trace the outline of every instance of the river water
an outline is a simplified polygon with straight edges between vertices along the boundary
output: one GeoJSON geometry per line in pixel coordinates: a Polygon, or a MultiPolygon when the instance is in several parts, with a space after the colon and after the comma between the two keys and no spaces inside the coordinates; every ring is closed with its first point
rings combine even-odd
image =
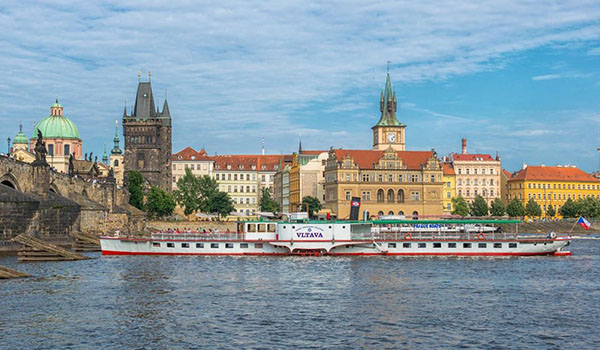
{"type": "Polygon", "coordinates": [[[0,349],[364,349],[524,349],[596,349],[600,347],[600,240],[575,240],[570,247],[574,255],[570,257],[483,258],[331,257],[149,257],[139,256],[103,257],[98,253],[89,254],[95,259],[73,262],[16,263],[16,257],[0,257],[0,265],[16,268],[36,276],[28,279],[0,280],[0,349]]]}

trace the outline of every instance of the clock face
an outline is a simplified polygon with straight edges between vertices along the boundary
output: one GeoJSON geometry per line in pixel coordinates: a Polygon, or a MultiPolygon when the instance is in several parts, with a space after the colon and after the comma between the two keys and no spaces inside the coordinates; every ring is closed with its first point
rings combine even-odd
{"type": "Polygon", "coordinates": [[[386,137],[388,142],[396,142],[396,133],[387,133],[386,137]]]}

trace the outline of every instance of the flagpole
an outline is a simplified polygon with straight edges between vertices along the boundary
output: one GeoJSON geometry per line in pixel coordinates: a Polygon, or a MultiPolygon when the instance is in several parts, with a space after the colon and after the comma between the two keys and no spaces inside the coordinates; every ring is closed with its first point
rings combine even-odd
{"type": "MultiPolygon", "coordinates": [[[[573,225],[568,233],[572,233],[573,230],[577,224],[577,223],[579,219],[578,217],[577,221],[576,219],[573,225]]],[[[581,216],[580,217],[581,219],[581,216]]]]}

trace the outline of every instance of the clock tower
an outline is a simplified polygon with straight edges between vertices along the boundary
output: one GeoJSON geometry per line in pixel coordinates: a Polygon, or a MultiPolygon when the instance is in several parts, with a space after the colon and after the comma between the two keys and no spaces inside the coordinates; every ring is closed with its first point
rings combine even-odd
{"type": "Polygon", "coordinates": [[[381,115],[380,119],[376,125],[372,127],[373,133],[373,150],[384,150],[390,147],[397,151],[405,151],[405,125],[399,122],[396,117],[397,104],[396,95],[392,90],[389,72],[388,70],[386,83],[384,91],[381,92],[380,107],[381,115]]]}

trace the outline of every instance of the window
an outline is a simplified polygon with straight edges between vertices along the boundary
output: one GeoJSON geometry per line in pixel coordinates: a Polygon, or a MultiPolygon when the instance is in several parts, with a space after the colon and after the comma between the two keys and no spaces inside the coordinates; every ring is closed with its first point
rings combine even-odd
{"type": "Polygon", "coordinates": [[[398,175],[398,180],[399,182],[403,182],[403,176],[402,175],[398,175]]]}
{"type": "Polygon", "coordinates": [[[396,243],[388,243],[388,248],[396,248],[396,243]]]}
{"type": "Polygon", "coordinates": [[[411,175],[411,182],[418,182],[419,180],[418,175],[413,175],[415,174],[411,175]]]}
{"type": "Polygon", "coordinates": [[[69,144],[65,144],[64,146],[64,150],[63,155],[65,155],[65,156],[70,154],[70,146],[69,144]]]}
{"type": "Polygon", "coordinates": [[[518,243],[513,242],[509,243],[509,248],[517,248],[517,244],[518,243]]]}
{"type": "Polygon", "coordinates": [[[152,245],[154,247],[159,247],[162,245],[158,242],[153,242],[152,245]]]}
{"type": "Polygon", "coordinates": [[[184,248],[189,248],[189,243],[181,243],[181,247],[184,248]]]}
{"type": "Polygon", "coordinates": [[[430,182],[434,183],[435,181],[435,175],[431,175],[431,181],[430,182]]]}
{"type": "Polygon", "coordinates": [[[174,248],[175,247],[174,243],[167,243],[167,247],[170,248],[174,248]]]}
{"type": "Polygon", "coordinates": [[[472,243],[463,243],[463,248],[470,248],[472,247],[472,243]]]}
{"type": "Polygon", "coordinates": [[[255,243],[254,246],[256,248],[263,248],[263,243],[255,243]]]}
{"type": "Polygon", "coordinates": [[[493,247],[496,248],[502,248],[502,243],[494,243],[493,247]]]}
{"type": "Polygon", "coordinates": [[[217,249],[219,248],[219,244],[217,243],[211,243],[211,248],[217,249]]]}
{"type": "Polygon", "coordinates": [[[204,248],[204,243],[196,243],[196,248],[204,248]]]}
{"type": "Polygon", "coordinates": [[[379,182],[383,182],[383,175],[381,174],[378,175],[378,180],[379,182]]]}
{"type": "Polygon", "coordinates": [[[426,244],[427,243],[422,242],[418,243],[418,248],[426,248],[426,244]]]}
{"type": "Polygon", "coordinates": [[[433,243],[433,248],[441,248],[442,244],[440,242],[437,242],[433,243]]]}
{"type": "Polygon", "coordinates": [[[405,242],[404,244],[403,242],[403,248],[411,248],[411,243],[409,243],[405,242]]]}
{"type": "Polygon", "coordinates": [[[371,200],[370,192],[362,192],[362,199],[365,200],[371,200]]]}
{"type": "Polygon", "coordinates": [[[234,247],[234,244],[232,243],[226,243],[225,246],[225,248],[230,249],[234,247]]]}
{"type": "Polygon", "coordinates": [[[244,249],[248,248],[248,243],[240,243],[240,248],[244,249]]]}
{"type": "Polygon", "coordinates": [[[350,179],[350,174],[346,174],[345,179],[346,182],[350,182],[351,178],[350,179]]]}
{"type": "Polygon", "coordinates": [[[487,248],[487,243],[478,243],[478,248],[487,248]]]}
{"type": "Polygon", "coordinates": [[[393,182],[393,175],[389,174],[391,175],[388,175],[388,182],[393,182]]]}
{"type": "Polygon", "coordinates": [[[54,146],[53,144],[49,144],[48,147],[48,155],[53,156],[54,154],[54,146]]]}
{"type": "Polygon", "coordinates": [[[351,199],[350,196],[351,198],[351,193],[350,191],[346,191],[345,194],[345,198],[346,200],[350,200],[351,199]]]}
{"type": "Polygon", "coordinates": [[[448,243],[448,248],[455,248],[457,247],[457,243],[453,242],[452,243],[448,243]]]}
{"type": "Polygon", "coordinates": [[[369,174],[362,174],[362,181],[364,182],[368,182],[369,180],[369,174]]]}

